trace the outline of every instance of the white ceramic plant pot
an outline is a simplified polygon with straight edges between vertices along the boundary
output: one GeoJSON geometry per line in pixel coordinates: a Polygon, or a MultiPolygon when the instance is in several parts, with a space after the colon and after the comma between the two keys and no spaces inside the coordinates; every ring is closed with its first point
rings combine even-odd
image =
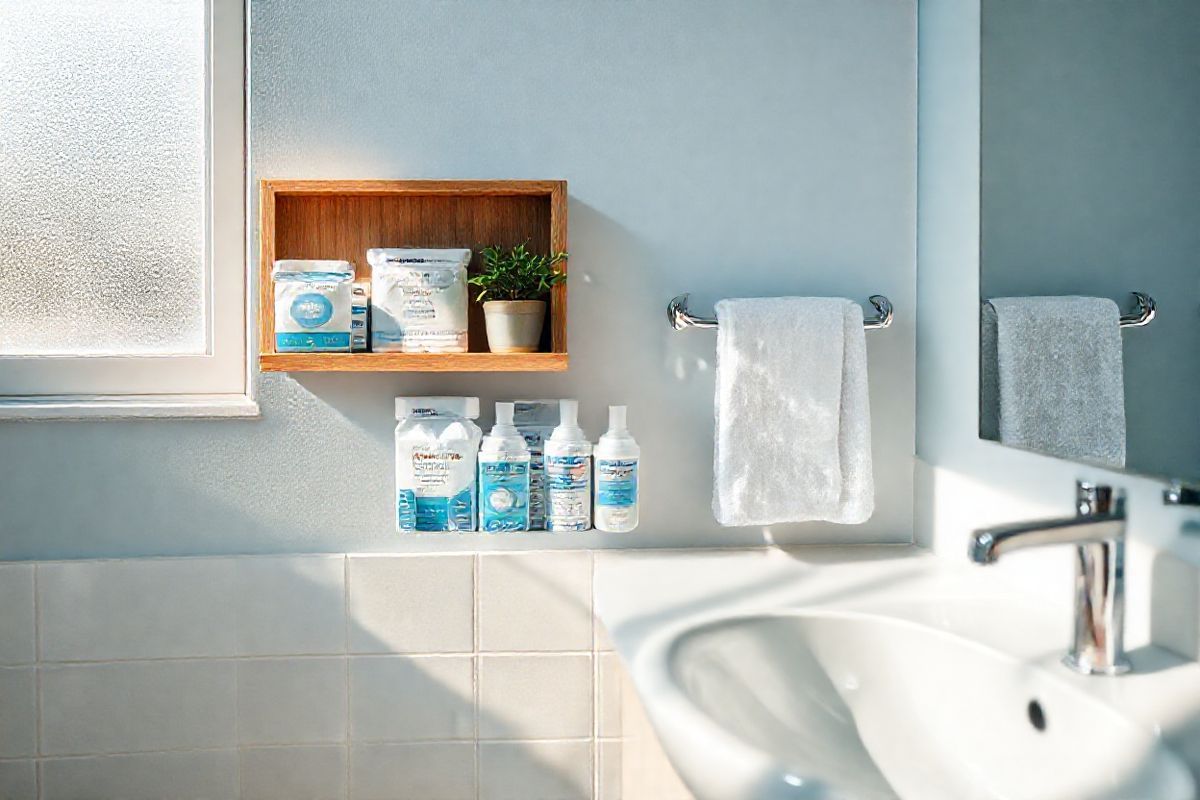
{"type": "Polygon", "coordinates": [[[546,302],[541,300],[520,300],[518,301],[490,301],[483,303],[488,344],[491,352],[498,353],[524,353],[537,352],[546,312],[546,302]]]}

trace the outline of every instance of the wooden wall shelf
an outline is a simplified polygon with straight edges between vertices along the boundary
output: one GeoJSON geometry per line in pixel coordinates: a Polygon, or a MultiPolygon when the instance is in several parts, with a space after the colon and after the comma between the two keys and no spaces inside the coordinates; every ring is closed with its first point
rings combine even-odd
{"type": "Polygon", "coordinates": [[[394,180],[344,181],[267,179],[260,182],[259,346],[261,371],[410,371],[433,372],[557,371],[567,370],[567,282],[553,288],[540,352],[529,354],[499,354],[488,352],[481,304],[471,303],[469,317],[469,353],[444,354],[370,353],[276,353],[274,347],[274,298],[271,271],[276,259],[339,259],[355,263],[356,280],[370,280],[366,250],[375,247],[470,247],[474,253],[471,268],[476,269],[481,248],[492,244],[509,247],[526,242],[535,252],[548,253],[567,251],[567,187],[565,181],[460,181],[394,180]]]}
{"type": "Polygon", "coordinates": [[[305,371],[382,372],[387,371],[443,372],[563,371],[567,369],[568,355],[564,353],[497,354],[484,352],[452,353],[290,353],[269,353],[260,355],[260,367],[263,372],[278,371],[294,372],[305,371]]]}

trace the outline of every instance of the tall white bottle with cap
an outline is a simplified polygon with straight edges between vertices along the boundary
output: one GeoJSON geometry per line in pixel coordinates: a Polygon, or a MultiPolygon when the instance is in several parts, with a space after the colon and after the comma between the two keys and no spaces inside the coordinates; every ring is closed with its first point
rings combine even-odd
{"type": "Polygon", "coordinates": [[[578,400],[560,400],[560,422],[544,446],[544,476],[546,496],[546,529],[550,531],[584,531],[591,528],[591,510],[592,446],[578,424],[578,400]]]}
{"type": "Polygon", "coordinates": [[[626,427],[626,406],[609,406],[609,429],[600,439],[595,449],[595,526],[598,530],[617,533],[630,532],[638,526],[639,504],[638,489],[640,449],[626,427]]]}
{"type": "Polygon", "coordinates": [[[479,486],[480,530],[487,532],[522,531],[528,530],[530,525],[530,452],[523,435],[514,425],[514,403],[497,402],[496,406],[496,422],[490,433],[484,437],[478,458],[479,486]]]}

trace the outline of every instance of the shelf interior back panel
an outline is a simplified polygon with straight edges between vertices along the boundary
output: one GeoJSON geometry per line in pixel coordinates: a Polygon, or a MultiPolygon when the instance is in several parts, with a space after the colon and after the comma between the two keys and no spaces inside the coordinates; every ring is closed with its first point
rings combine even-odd
{"type": "MultiPolygon", "coordinates": [[[[462,196],[398,194],[390,195],[278,194],[275,199],[275,259],[337,259],[353,262],[358,280],[370,280],[370,268],[366,261],[366,250],[377,247],[470,248],[473,252],[471,271],[480,268],[480,251],[489,244],[508,248],[526,242],[534,252],[549,253],[551,246],[551,201],[549,195],[480,195],[462,196]]],[[[487,352],[482,306],[474,301],[475,291],[470,292],[469,351],[487,352]]],[[[542,351],[551,351],[551,326],[549,319],[543,330],[542,351]]]]}

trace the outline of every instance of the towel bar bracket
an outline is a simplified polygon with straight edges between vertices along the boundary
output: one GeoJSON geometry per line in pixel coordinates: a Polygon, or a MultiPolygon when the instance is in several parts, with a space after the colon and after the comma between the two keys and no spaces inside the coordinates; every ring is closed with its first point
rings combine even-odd
{"type": "Polygon", "coordinates": [[[1150,296],[1141,292],[1132,292],[1137,304],[1137,308],[1133,313],[1120,316],[1119,323],[1120,327],[1142,327],[1147,325],[1155,318],[1157,311],[1155,300],[1150,296]]]}
{"type": "MultiPolygon", "coordinates": [[[[691,314],[688,308],[689,293],[673,297],[667,307],[668,321],[675,330],[679,331],[688,327],[705,328],[718,328],[718,321],[714,318],[702,317],[691,314]]],[[[863,326],[865,330],[878,330],[887,328],[892,324],[894,313],[893,306],[887,297],[880,295],[871,295],[869,301],[877,311],[877,316],[864,318],[863,326]]]]}

